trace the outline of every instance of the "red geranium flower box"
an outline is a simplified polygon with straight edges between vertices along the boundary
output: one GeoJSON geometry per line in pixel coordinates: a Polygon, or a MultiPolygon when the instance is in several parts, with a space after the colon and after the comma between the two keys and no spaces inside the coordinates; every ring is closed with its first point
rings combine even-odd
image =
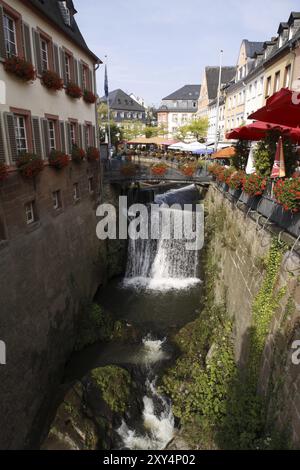
{"type": "Polygon", "coordinates": [[[66,87],[66,94],[72,98],[76,99],[80,99],[82,96],[82,91],[80,87],[74,83],[73,82],[69,82],[66,87]]]}
{"type": "Polygon", "coordinates": [[[52,150],[49,156],[49,165],[57,169],[61,169],[69,165],[70,160],[68,155],[67,155],[60,151],[54,150],[52,150]]]}
{"type": "Polygon", "coordinates": [[[35,81],[36,77],[36,72],[32,64],[21,58],[17,56],[13,56],[15,57],[10,57],[5,60],[4,65],[6,72],[13,74],[25,82],[35,81]]]}
{"type": "Polygon", "coordinates": [[[93,147],[89,147],[87,151],[87,157],[88,161],[95,161],[99,160],[100,156],[100,152],[98,148],[93,147]]]}
{"type": "Polygon", "coordinates": [[[167,172],[168,168],[164,163],[156,163],[158,164],[154,164],[151,168],[151,171],[154,175],[159,176],[163,176],[167,172]]]}
{"type": "Polygon", "coordinates": [[[44,164],[42,160],[34,154],[32,153],[24,153],[19,156],[19,158],[17,162],[17,167],[24,178],[26,178],[30,179],[36,177],[44,168],[44,164]]]}
{"type": "Polygon", "coordinates": [[[93,104],[96,102],[97,98],[95,94],[90,91],[86,90],[85,90],[83,94],[83,98],[86,103],[93,104]]]}
{"type": "Polygon", "coordinates": [[[56,72],[48,70],[43,72],[41,79],[42,84],[47,88],[51,90],[58,91],[62,89],[63,87],[63,81],[56,72]]]}
{"type": "Polygon", "coordinates": [[[81,163],[84,159],[86,155],[84,150],[76,145],[73,145],[72,154],[71,153],[72,161],[76,163],[81,163]]]}
{"type": "Polygon", "coordinates": [[[261,196],[263,193],[266,187],[266,179],[256,174],[246,175],[244,182],[243,183],[243,191],[251,196],[261,196]]]}
{"type": "Polygon", "coordinates": [[[276,200],[279,204],[283,206],[284,210],[293,212],[294,213],[298,213],[300,210],[300,177],[295,177],[297,178],[285,179],[286,180],[281,179],[276,182],[274,189],[274,193],[276,200]]]}

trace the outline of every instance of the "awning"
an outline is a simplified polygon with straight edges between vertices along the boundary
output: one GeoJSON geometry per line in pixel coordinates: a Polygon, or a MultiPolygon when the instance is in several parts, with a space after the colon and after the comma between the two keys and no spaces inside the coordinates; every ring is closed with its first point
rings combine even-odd
{"type": "Polygon", "coordinates": [[[270,123],[277,124],[294,128],[300,127],[300,94],[297,93],[286,88],[285,87],[268,99],[265,106],[249,116],[249,119],[252,119],[270,123]]]}
{"type": "Polygon", "coordinates": [[[222,149],[212,155],[212,158],[215,159],[229,159],[234,157],[236,153],[235,148],[233,147],[229,147],[222,149]]]}
{"type": "Polygon", "coordinates": [[[143,137],[139,137],[127,142],[127,144],[132,145],[139,145],[137,144],[144,145],[170,145],[165,143],[166,142],[166,138],[164,137],[153,137],[149,138],[143,137]]]}
{"type": "Polygon", "coordinates": [[[226,139],[233,139],[255,141],[259,141],[265,138],[268,131],[272,130],[276,130],[280,132],[283,136],[285,135],[289,137],[296,142],[300,142],[300,129],[297,129],[285,126],[279,126],[281,125],[257,121],[257,122],[244,126],[234,129],[226,134],[226,139]]]}

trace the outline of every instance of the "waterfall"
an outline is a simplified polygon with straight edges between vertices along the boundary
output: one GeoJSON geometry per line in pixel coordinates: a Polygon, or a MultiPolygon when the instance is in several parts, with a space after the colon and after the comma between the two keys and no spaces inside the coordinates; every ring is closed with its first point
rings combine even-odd
{"type": "MultiPolygon", "coordinates": [[[[138,239],[139,240],[130,239],[128,247],[128,258],[124,286],[142,287],[155,290],[184,289],[188,288],[200,282],[198,275],[198,251],[194,250],[190,251],[186,249],[186,239],[175,239],[174,235],[179,227],[183,222],[182,211],[178,210],[162,208],[160,211],[160,217],[169,217],[171,222],[171,237],[166,237],[163,225],[160,221],[159,234],[159,240],[154,240],[150,239],[146,240],[138,239]]],[[[190,218],[194,214],[190,211],[190,218]]]]}

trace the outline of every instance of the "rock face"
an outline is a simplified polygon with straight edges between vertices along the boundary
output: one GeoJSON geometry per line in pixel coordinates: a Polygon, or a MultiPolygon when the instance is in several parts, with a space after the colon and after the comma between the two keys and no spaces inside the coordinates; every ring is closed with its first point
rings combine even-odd
{"type": "Polygon", "coordinates": [[[114,430],[120,425],[128,407],[134,402],[134,395],[132,391],[130,374],[124,369],[114,366],[107,366],[92,370],[86,377],[72,386],[65,396],[63,402],[59,407],[49,432],[48,436],[42,446],[42,450],[92,450],[113,448],[114,430]]]}

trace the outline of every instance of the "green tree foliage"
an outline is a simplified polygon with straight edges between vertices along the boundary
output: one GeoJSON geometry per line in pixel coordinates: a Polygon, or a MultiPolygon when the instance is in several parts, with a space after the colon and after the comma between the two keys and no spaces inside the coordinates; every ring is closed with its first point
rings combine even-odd
{"type": "MultiPolygon", "coordinates": [[[[266,138],[258,143],[256,149],[254,153],[255,164],[256,170],[258,174],[264,177],[270,177],[273,166],[276,153],[277,145],[281,133],[276,130],[272,130],[267,133],[266,138]]],[[[295,169],[297,157],[296,156],[296,147],[289,138],[285,137],[283,139],[283,144],[286,172],[287,176],[291,176],[295,169]]]]}
{"type": "Polygon", "coordinates": [[[243,140],[240,140],[235,144],[234,148],[235,147],[236,154],[231,160],[233,166],[238,170],[245,170],[247,164],[249,153],[249,146],[247,141],[243,140]]]}
{"type": "Polygon", "coordinates": [[[176,137],[180,140],[184,140],[188,137],[192,137],[196,139],[198,141],[200,141],[206,138],[208,127],[209,125],[208,118],[204,117],[206,118],[200,118],[196,119],[185,125],[180,127],[177,132],[176,137]]]}

